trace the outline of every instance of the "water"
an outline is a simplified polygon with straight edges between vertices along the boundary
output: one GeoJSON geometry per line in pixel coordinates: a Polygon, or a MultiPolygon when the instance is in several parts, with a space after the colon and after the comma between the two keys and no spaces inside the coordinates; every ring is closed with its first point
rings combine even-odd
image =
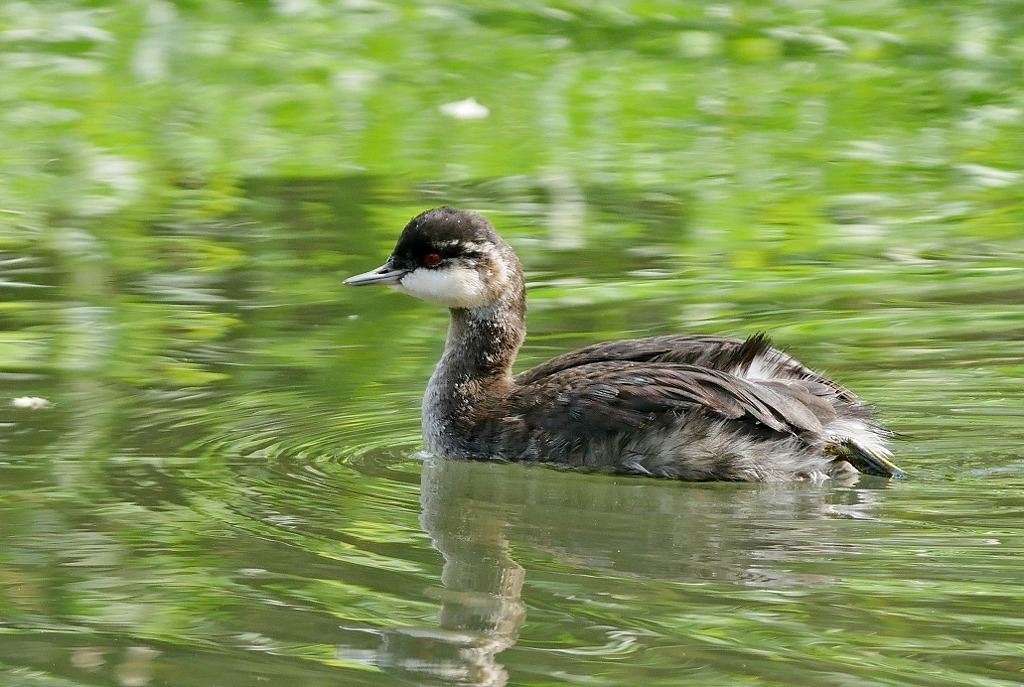
{"type": "Polygon", "coordinates": [[[1021,15],[1016,3],[703,3],[561,4],[79,3],[6,3],[0,11],[0,387],[0,685],[117,685],[684,684],[1002,686],[1023,685],[1024,409],[1020,396],[1024,247],[1021,15]],[[600,339],[689,331],[743,336],[764,330],[810,365],[826,370],[879,406],[908,479],[760,485],[696,484],[562,472],[541,467],[450,462],[420,455],[418,399],[442,346],[445,313],[383,289],[344,289],[341,278],[380,265],[408,217],[440,202],[483,210],[517,249],[528,271],[530,334],[518,367],[600,339]],[[472,97],[487,109],[484,118],[452,119],[440,107],[472,97]]]}

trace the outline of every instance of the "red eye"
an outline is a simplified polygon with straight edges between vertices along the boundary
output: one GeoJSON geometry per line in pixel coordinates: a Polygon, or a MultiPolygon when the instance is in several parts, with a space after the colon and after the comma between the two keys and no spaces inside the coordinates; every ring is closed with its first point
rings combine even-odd
{"type": "Polygon", "coordinates": [[[442,258],[439,254],[435,253],[429,253],[423,256],[422,261],[424,265],[428,267],[432,267],[436,266],[442,262],[442,258]]]}

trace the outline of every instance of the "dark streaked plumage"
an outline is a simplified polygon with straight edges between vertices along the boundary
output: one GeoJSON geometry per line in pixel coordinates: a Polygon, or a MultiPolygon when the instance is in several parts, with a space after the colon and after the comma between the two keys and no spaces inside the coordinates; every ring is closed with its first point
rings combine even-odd
{"type": "Polygon", "coordinates": [[[477,214],[444,207],[421,213],[405,227],[390,258],[381,268],[346,280],[351,285],[382,283],[408,294],[449,307],[451,319],[445,350],[427,387],[423,403],[423,436],[428,451],[448,457],[521,461],[694,480],[769,481],[832,476],[857,471],[884,476],[901,476],[885,444],[890,434],[875,423],[872,409],[846,388],[818,374],[773,346],[763,334],[741,341],[724,337],[676,335],[599,343],[557,357],[513,377],[511,367],[525,334],[525,290],[519,260],[486,219],[477,214]]]}

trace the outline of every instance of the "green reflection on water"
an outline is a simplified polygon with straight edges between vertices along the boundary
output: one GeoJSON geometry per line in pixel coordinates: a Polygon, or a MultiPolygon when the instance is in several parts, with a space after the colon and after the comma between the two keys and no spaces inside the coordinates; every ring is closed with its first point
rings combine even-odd
{"type": "Polygon", "coordinates": [[[517,3],[46,2],[0,5],[0,533],[0,680],[15,684],[396,684],[404,680],[483,684],[722,684],[1009,685],[1021,683],[1021,420],[1024,137],[1020,125],[1023,19],[1016,2],[910,3],[517,3]],[[387,292],[344,291],[342,277],[378,265],[409,216],[441,202],[485,210],[518,250],[529,273],[531,335],[521,365],[603,338],[687,331],[743,335],[760,330],[875,401],[894,430],[909,481],[844,485],[692,485],[419,459],[418,396],[441,347],[445,314],[387,292]],[[440,106],[472,97],[488,109],[486,118],[454,120],[440,106]],[[10,405],[21,396],[50,401],[37,411],[10,405]]]}

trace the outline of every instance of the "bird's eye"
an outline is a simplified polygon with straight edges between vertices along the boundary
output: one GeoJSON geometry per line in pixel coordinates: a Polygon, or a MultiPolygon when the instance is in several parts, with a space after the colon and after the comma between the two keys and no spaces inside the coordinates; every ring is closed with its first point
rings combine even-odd
{"type": "Polygon", "coordinates": [[[429,253],[424,255],[422,261],[424,265],[428,267],[432,267],[436,266],[442,262],[442,258],[440,254],[436,253],[429,253]]]}

